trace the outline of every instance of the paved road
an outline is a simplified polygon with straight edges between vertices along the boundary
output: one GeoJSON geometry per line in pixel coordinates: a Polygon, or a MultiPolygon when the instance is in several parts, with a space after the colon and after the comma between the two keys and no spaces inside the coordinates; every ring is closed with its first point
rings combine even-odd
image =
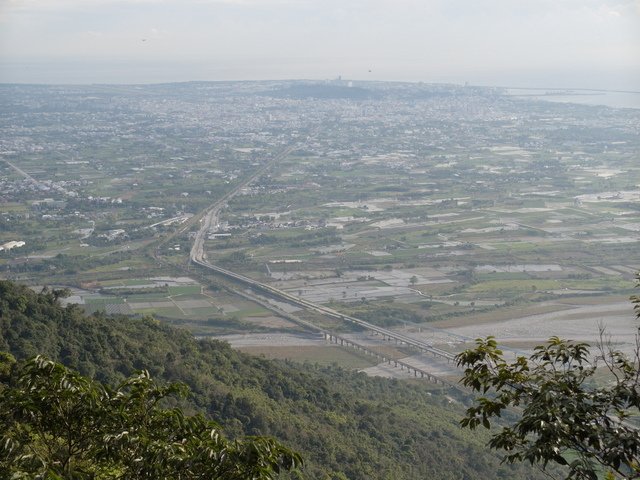
{"type": "Polygon", "coordinates": [[[7,165],[8,165],[21,175],[23,176],[32,183],[42,190],[55,190],[69,196],[69,191],[59,186],[55,186],[51,187],[42,183],[34,178],[29,174],[14,164],[8,161],[9,160],[4,160],[7,165]]]}
{"type": "MultiPolygon", "coordinates": [[[[162,243],[166,243],[168,239],[185,231],[195,223],[199,221],[200,227],[196,233],[190,253],[190,261],[255,290],[268,295],[278,300],[346,322],[354,323],[365,329],[375,332],[386,338],[394,340],[399,343],[409,345],[423,352],[427,352],[450,361],[454,360],[454,355],[446,351],[433,346],[427,342],[371,324],[361,319],[346,315],[329,308],[295,296],[271,286],[212,264],[207,261],[204,245],[208,234],[215,229],[219,222],[219,213],[231,199],[297,148],[301,148],[302,144],[297,142],[288,146],[261,167],[253,174],[246,178],[202,212],[193,218],[174,234],[166,238],[162,243]]],[[[316,128],[310,136],[315,135],[320,128],[316,128]]]]}
{"type": "Polygon", "coordinates": [[[5,161],[6,165],[7,164],[11,167],[17,172],[29,180],[33,183],[39,186],[45,186],[42,184],[27,173],[12,163],[6,160],[5,161]]]}
{"type": "Polygon", "coordinates": [[[201,216],[199,229],[195,236],[193,245],[190,252],[190,260],[195,263],[233,280],[280,300],[345,322],[349,322],[393,340],[416,348],[424,352],[428,352],[451,361],[455,356],[426,342],[377,326],[358,318],[346,315],[329,308],[295,296],[271,286],[257,281],[245,276],[212,264],[207,261],[204,245],[207,236],[218,223],[220,210],[226,205],[228,201],[236,195],[244,188],[256,180],[274,165],[287,156],[298,146],[293,145],[286,148],[253,174],[237,185],[230,191],[206,209],[201,216]]]}
{"type": "Polygon", "coordinates": [[[207,208],[201,216],[200,223],[200,227],[196,235],[190,254],[191,261],[198,263],[204,262],[206,258],[204,250],[204,245],[207,235],[216,227],[219,222],[219,211],[226,206],[227,202],[239,193],[243,189],[252,183],[269,170],[273,166],[280,161],[285,158],[299,146],[297,145],[290,145],[263,166],[257,170],[254,174],[242,181],[218,200],[207,208]]]}
{"type": "MultiPolygon", "coordinates": [[[[316,304],[278,289],[270,285],[265,284],[223,268],[212,264],[203,259],[202,257],[192,256],[192,261],[200,265],[237,282],[281,300],[344,322],[348,322],[356,324],[363,328],[377,333],[383,336],[403,344],[409,345],[422,351],[431,353],[449,360],[453,360],[455,356],[449,352],[433,346],[431,344],[400,333],[377,326],[358,318],[352,316],[346,315],[324,306],[316,304]]],[[[201,253],[201,248],[197,248],[195,253],[201,253]]]]}

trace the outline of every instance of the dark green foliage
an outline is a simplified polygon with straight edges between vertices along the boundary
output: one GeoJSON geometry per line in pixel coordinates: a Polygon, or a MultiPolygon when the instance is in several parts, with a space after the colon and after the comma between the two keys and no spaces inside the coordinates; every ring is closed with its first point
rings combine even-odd
{"type": "MultiPolygon", "coordinates": [[[[11,270],[15,272],[24,272],[28,271],[41,272],[63,272],[69,274],[74,274],[80,271],[84,271],[102,266],[114,264],[114,256],[120,261],[129,259],[133,256],[131,252],[119,252],[116,254],[89,257],[77,255],[67,255],[61,253],[52,258],[44,260],[40,262],[27,262],[11,265],[11,270]]],[[[0,266],[0,271],[9,268],[9,264],[0,266]]]]}
{"type": "Polygon", "coordinates": [[[105,384],[117,385],[137,370],[148,369],[152,376],[162,381],[186,383],[192,391],[189,401],[181,400],[179,404],[185,412],[202,412],[219,422],[230,437],[237,438],[247,435],[270,435],[300,452],[305,460],[304,478],[315,479],[348,478],[354,480],[387,479],[393,480],[435,478],[441,479],[540,478],[538,473],[522,466],[499,466],[499,458],[483,450],[487,436],[460,430],[457,419],[463,412],[443,394],[426,385],[370,377],[333,367],[321,367],[281,361],[270,361],[236,352],[223,342],[205,340],[196,341],[188,332],[171,328],[149,318],[108,317],[104,315],[85,316],[77,306],[61,307],[50,292],[37,294],[22,286],[0,281],[0,349],[11,353],[20,361],[41,353],[105,384]]]}
{"type": "Polygon", "coordinates": [[[589,344],[566,341],[553,336],[546,345],[536,347],[530,358],[520,356],[512,363],[506,362],[493,337],[478,339],[476,348],[458,355],[458,364],[466,367],[463,380],[465,385],[483,394],[490,392],[496,395],[480,397],[461,422],[462,426],[474,429],[480,425],[490,429],[490,418],[500,416],[508,407],[518,407],[522,411],[516,421],[493,436],[489,442],[490,448],[506,451],[504,460],[509,463],[525,461],[546,467],[549,462],[568,466],[568,478],[598,480],[601,469],[625,478],[640,478],[640,438],[637,427],[629,423],[629,416],[640,414],[640,393],[638,357],[630,359],[620,352],[602,346],[596,360],[590,353],[589,344]],[[608,385],[598,386],[593,380],[599,359],[611,375],[608,385]]]}
{"type": "Polygon", "coordinates": [[[300,457],[271,439],[257,438],[231,442],[222,437],[218,425],[204,419],[201,415],[187,416],[178,408],[161,408],[160,403],[171,395],[187,393],[184,385],[173,384],[161,388],[145,371],[126,379],[115,390],[82,376],[58,363],[37,356],[23,365],[14,367],[12,374],[4,376],[0,386],[0,478],[85,479],[173,479],[268,480],[276,478],[279,472],[293,469],[302,464],[300,457]]]}
{"type": "Polygon", "coordinates": [[[168,286],[153,286],[155,287],[135,288],[129,288],[125,287],[119,288],[104,288],[99,290],[99,294],[105,295],[125,297],[138,295],[151,294],[162,294],[169,295],[170,291],[168,286]]]}
{"type": "Polygon", "coordinates": [[[366,305],[354,306],[349,309],[348,313],[364,320],[378,326],[386,327],[401,324],[404,322],[416,323],[420,323],[424,321],[424,317],[408,309],[401,306],[383,305],[377,303],[370,306],[366,305]]]}
{"type": "Polygon", "coordinates": [[[262,233],[251,237],[250,242],[255,245],[277,244],[281,247],[299,248],[316,246],[329,245],[341,242],[341,238],[337,233],[334,227],[318,230],[318,229],[285,237],[271,234],[266,234],[262,233]]]}

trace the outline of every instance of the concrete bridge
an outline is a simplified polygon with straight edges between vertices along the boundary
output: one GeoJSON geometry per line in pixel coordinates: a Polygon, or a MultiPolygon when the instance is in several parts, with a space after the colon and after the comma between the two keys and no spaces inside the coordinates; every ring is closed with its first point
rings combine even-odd
{"type": "Polygon", "coordinates": [[[396,359],[366,347],[350,339],[328,332],[323,332],[325,340],[331,343],[346,347],[352,348],[359,351],[376,358],[382,363],[386,363],[391,366],[405,370],[411,375],[412,371],[415,378],[425,378],[437,384],[441,384],[444,386],[459,388],[459,385],[447,381],[430,373],[422,368],[411,365],[401,360],[396,359]]]}
{"type": "MultiPolygon", "coordinates": [[[[200,227],[196,233],[190,253],[191,262],[225,277],[239,284],[278,300],[345,322],[354,324],[377,335],[381,335],[384,340],[393,341],[399,345],[404,345],[414,348],[423,353],[428,353],[451,362],[455,361],[455,356],[451,353],[433,346],[427,342],[413,338],[403,334],[374,325],[361,319],[343,314],[337,311],[295,296],[267,284],[262,283],[245,276],[212,264],[207,261],[204,246],[206,236],[217,223],[220,210],[225,206],[228,201],[239,193],[241,189],[249,185],[281,160],[287,157],[299,144],[295,143],[288,146],[250,176],[242,181],[193,219],[193,222],[200,220],[200,227]]],[[[435,381],[436,377],[424,370],[407,364],[399,360],[387,358],[376,352],[352,341],[328,332],[322,332],[329,341],[339,341],[343,345],[362,350],[400,368],[413,371],[415,376],[426,377],[435,381]]],[[[189,221],[180,231],[185,231],[190,225],[189,221]]],[[[320,330],[317,326],[313,326],[313,330],[320,330]]],[[[317,134],[318,127],[312,135],[317,134]]],[[[308,322],[304,322],[309,326],[313,325],[308,322]]]]}
{"type": "Polygon", "coordinates": [[[344,322],[355,324],[369,331],[382,336],[385,340],[394,341],[399,345],[406,345],[424,353],[429,353],[435,356],[443,358],[449,362],[455,361],[455,355],[439,348],[433,346],[427,342],[372,324],[356,317],[346,315],[327,307],[311,302],[245,276],[212,264],[192,253],[192,261],[197,264],[256,291],[267,295],[277,300],[283,301],[302,308],[313,311],[344,322]]]}
{"type": "MultiPolygon", "coordinates": [[[[406,362],[381,353],[372,348],[363,345],[354,340],[329,331],[289,313],[267,301],[264,297],[260,297],[245,290],[246,291],[235,291],[235,293],[264,307],[265,308],[273,311],[278,315],[296,324],[322,335],[325,341],[346,348],[351,348],[376,358],[380,363],[384,363],[394,368],[405,370],[410,374],[413,372],[414,377],[419,378],[426,379],[434,383],[459,389],[463,388],[458,384],[447,381],[423,368],[412,365],[406,362]]],[[[394,339],[385,336],[384,339],[389,341],[394,339]]],[[[437,358],[442,358],[437,355],[433,356],[437,358]]]]}

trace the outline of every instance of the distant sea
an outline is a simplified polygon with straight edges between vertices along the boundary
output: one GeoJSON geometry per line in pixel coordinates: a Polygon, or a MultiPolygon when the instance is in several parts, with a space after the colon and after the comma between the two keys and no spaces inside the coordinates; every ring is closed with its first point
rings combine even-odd
{"type": "Polygon", "coordinates": [[[616,91],[579,89],[575,90],[567,89],[531,89],[509,88],[507,91],[508,95],[524,98],[563,103],[572,103],[588,105],[598,105],[607,106],[615,108],[629,108],[640,109],[640,92],[626,92],[616,91]]]}

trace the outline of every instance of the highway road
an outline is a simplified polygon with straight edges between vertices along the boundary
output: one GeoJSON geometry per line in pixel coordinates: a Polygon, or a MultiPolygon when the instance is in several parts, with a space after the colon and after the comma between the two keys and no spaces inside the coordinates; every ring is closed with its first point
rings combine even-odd
{"type": "Polygon", "coordinates": [[[42,184],[30,175],[23,170],[12,163],[6,160],[4,160],[7,165],[8,165],[21,175],[28,179],[28,180],[34,184],[39,187],[45,188],[49,188],[42,184]]]}
{"type": "Polygon", "coordinates": [[[204,246],[207,235],[215,229],[219,221],[219,212],[228,202],[232,198],[262,175],[275,164],[290,154],[299,145],[292,145],[285,149],[253,174],[240,183],[205,210],[200,219],[200,227],[196,234],[190,253],[190,261],[215,272],[225,277],[275,298],[317,313],[345,322],[349,322],[393,340],[446,359],[452,362],[456,356],[446,351],[435,347],[428,343],[394,331],[377,326],[356,317],[345,315],[333,309],[311,302],[245,276],[212,264],[207,261],[204,246]]]}
{"type": "MultiPolygon", "coordinates": [[[[223,276],[280,300],[326,316],[340,320],[340,321],[349,322],[388,338],[418,349],[424,352],[428,352],[451,361],[456,357],[451,353],[433,346],[428,343],[394,331],[377,326],[358,318],[344,314],[332,309],[306,300],[266,284],[257,281],[245,276],[212,264],[203,259],[202,257],[192,256],[191,260],[195,263],[215,272],[223,276]]],[[[197,248],[195,254],[203,252],[201,248],[197,248]]]]}
{"type": "Polygon", "coordinates": [[[219,211],[226,206],[227,202],[240,192],[243,189],[248,186],[260,177],[274,165],[286,157],[299,146],[297,144],[289,146],[260,168],[252,175],[245,179],[207,208],[201,216],[200,223],[200,227],[196,234],[193,245],[190,252],[190,258],[192,262],[200,264],[205,261],[206,257],[204,250],[204,244],[207,235],[215,229],[219,222],[219,211]]]}
{"type": "MultiPolygon", "coordinates": [[[[236,282],[277,299],[308,310],[345,322],[349,322],[376,333],[386,338],[418,349],[423,352],[427,352],[450,361],[454,360],[455,356],[426,342],[377,326],[358,318],[346,315],[329,308],[292,295],[267,284],[262,283],[245,276],[212,264],[207,261],[204,245],[209,233],[215,230],[219,222],[219,213],[231,199],[295,150],[304,146],[301,142],[295,142],[286,147],[252,174],[244,179],[228,192],[199,214],[188,221],[179,230],[163,240],[160,244],[156,245],[154,256],[157,257],[159,246],[175,236],[185,231],[198,221],[200,225],[195,237],[190,253],[190,261],[236,282]]],[[[308,136],[311,137],[317,133],[319,126],[308,136]]]]}
{"type": "Polygon", "coordinates": [[[59,186],[48,186],[39,181],[34,178],[29,174],[14,164],[6,160],[3,161],[12,168],[18,173],[23,176],[33,184],[40,189],[44,191],[48,191],[52,189],[69,196],[69,192],[65,189],[59,186]]]}

